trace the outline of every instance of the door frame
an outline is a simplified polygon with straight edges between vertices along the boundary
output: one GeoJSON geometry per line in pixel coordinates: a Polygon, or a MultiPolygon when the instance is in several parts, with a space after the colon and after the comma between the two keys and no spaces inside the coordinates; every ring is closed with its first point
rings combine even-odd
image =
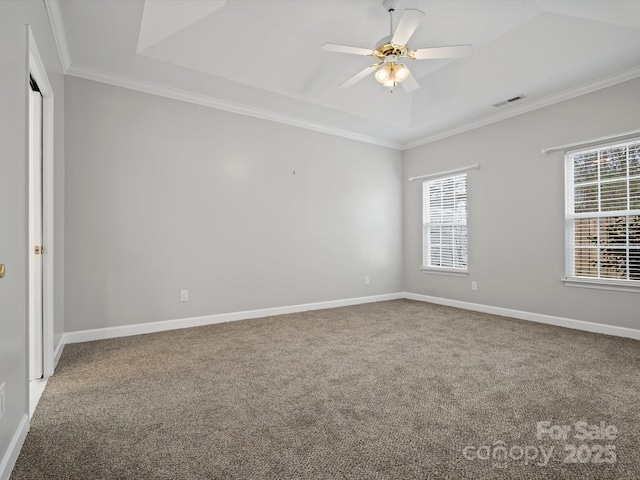
{"type": "Polygon", "coordinates": [[[28,215],[29,219],[29,236],[28,240],[31,252],[28,256],[29,278],[29,359],[30,381],[38,380],[44,378],[43,345],[43,318],[42,314],[43,292],[43,256],[41,252],[36,253],[35,249],[40,249],[43,243],[42,234],[43,205],[42,196],[43,191],[42,184],[42,95],[32,75],[30,75],[29,100],[29,179],[28,187],[29,197],[28,215]]]}
{"type": "MultiPolygon", "coordinates": [[[[47,378],[53,375],[54,367],[54,239],[53,231],[54,227],[54,128],[54,99],[53,90],[50,83],[31,28],[27,24],[28,36],[29,56],[28,69],[25,82],[28,91],[29,74],[31,74],[38,85],[42,96],[42,178],[43,222],[42,235],[44,250],[42,272],[43,287],[42,291],[43,321],[43,378],[47,378]]],[[[29,247],[28,254],[34,254],[29,247]]],[[[27,347],[30,348],[27,334],[27,347]]]]}

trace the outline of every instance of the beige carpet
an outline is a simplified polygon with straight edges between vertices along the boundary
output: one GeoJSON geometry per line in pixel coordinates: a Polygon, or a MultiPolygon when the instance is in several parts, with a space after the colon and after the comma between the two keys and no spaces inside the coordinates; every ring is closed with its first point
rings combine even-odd
{"type": "Polygon", "coordinates": [[[412,301],[402,300],[281,316],[67,346],[39,404],[12,479],[495,479],[636,479],[640,478],[640,342],[576,331],[412,301]],[[585,431],[598,438],[583,438],[585,431]]]}

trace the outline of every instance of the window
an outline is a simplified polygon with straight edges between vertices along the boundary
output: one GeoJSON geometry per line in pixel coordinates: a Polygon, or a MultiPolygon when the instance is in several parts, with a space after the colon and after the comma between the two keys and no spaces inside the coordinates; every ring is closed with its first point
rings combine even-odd
{"type": "Polygon", "coordinates": [[[424,180],[423,185],[423,269],[437,271],[455,273],[466,273],[467,269],[467,173],[462,173],[430,180],[424,180]]]}
{"type": "Polygon", "coordinates": [[[566,244],[567,250],[566,281],[576,280],[588,283],[600,283],[611,286],[615,285],[640,288],[640,138],[629,142],[592,148],[587,150],[568,153],[565,158],[567,188],[566,193],[566,244]]]}

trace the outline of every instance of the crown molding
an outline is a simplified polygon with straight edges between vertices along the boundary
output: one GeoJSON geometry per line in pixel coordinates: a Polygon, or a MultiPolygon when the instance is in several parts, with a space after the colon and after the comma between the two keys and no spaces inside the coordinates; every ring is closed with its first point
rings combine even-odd
{"type": "Polygon", "coordinates": [[[472,130],[554,104],[640,77],[640,64],[632,67],[581,85],[538,99],[519,104],[507,110],[494,113],[445,131],[413,140],[402,145],[401,150],[406,150],[430,143],[465,132],[472,130]]]}
{"type": "Polygon", "coordinates": [[[241,104],[162,85],[155,83],[84,66],[77,65],[72,63],[67,70],[65,74],[77,77],[113,85],[186,102],[279,123],[362,142],[399,150],[402,146],[401,144],[387,141],[374,137],[359,134],[308,121],[295,117],[241,104]]]}
{"type": "MultiPolygon", "coordinates": [[[[494,123],[602,89],[640,77],[640,65],[635,66],[598,79],[536,100],[532,100],[502,111],[497,112],[448,130],[413,140],[406,143],[399,143],[383,140],[378,138],[307,121],[299,118],[195,93],[150,82],[71,63],[64,72],[69,75],[135,90],[230,112],[262,119],[367,143],[403,151],[440,140],[494,123]]],[[[57,3],[58,0],[44,0],[57,3]]]]}
{"type": "Polygon", "coordinates": [[[71,58],[66,37],[59,1],[57,0],[44,0],[49,19],[51,25],[55,43],[62,67],[64,73],[66,73],[71,64],[71,58]]]}

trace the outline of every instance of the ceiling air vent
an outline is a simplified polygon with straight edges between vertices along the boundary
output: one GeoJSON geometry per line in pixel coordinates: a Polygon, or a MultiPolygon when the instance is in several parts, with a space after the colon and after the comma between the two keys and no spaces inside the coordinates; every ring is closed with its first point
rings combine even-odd
{"type": "Polygon", "coordinates": [[[515,102],[524,98],[526,97],[523,95],[519,95],[508,99],[504,101],[502,101],[493,105],[495,107],[499,107],[515,102]]]}

